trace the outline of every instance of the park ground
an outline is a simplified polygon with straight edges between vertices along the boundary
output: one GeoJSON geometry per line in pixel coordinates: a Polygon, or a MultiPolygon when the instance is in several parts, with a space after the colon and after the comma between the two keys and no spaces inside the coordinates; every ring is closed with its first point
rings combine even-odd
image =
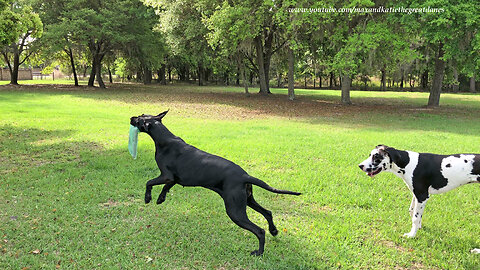
{"type": "MultiPolygon", "coordinates": [[[[471,184],[444,194],[432,196],[427,205],[422,228],[413,240],[401,236],[410,230],[409,205],[412,197],[402,180],[386,172],[372,179],[360,171],[357,166],[377,144],[385,144],[400,149],[447,154],[480,152],[480,96],[471,94],[442,94],[440,108],[426,108],[428,93],[352,91],[353,106],[340,105],[340,92],[332,90],[296,90],[297,100],[288,102],[285,89],[273,89],[273,96],[244,95],[241,88],[218,86],[197,87],[189,85],[147,86],[136,84],[114,84],[105,89],[60,85],[0,86],[0,269],[144,269],[148,268],[167,269],[480,269],[480,257],[468,251],[480,246],[478,185],[471,184]],[[129,117],[145,113],[154,114],[170,109],[163,122],[172,132],[194,146],[234,161],[250,173],[277,188],[303,192],[300,197],[274,194],[254,187],[255,200],[272,212],[279,231],[279,236],[266,235],[266,252],[261,258],[248,255],[258,244],[254,235],[235,226],[226,215],[221,198],[213,192],[200,188],[174,187],[161,206],[143,203],[145,182],[159,175],[154,159],[154,146],[148,135],[140,134],[138,158],[134,161],[127,151],[129,117]]],[[[267,224],[261,215],[249,210],[250,218],[266,230],[267,224]]],[[[157,186],[153,190],[154,202],[161,189],[157,186]]]]}

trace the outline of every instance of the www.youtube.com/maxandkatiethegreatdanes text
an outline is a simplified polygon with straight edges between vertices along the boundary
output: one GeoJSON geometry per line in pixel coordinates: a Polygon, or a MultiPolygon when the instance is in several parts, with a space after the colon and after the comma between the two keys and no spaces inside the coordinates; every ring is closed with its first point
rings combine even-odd
{"type": "Polygon", "coordinates": [[[289,8],[288,11],[292,13],[405,13],[409,14],[416,13],[441,13],[445,11],[443,8],[434,8],[428,7],[416,8],[394,7],[385,7],[381,6],[379,7],[361,7],[339,8],[332,7],[322,8],[289,8]]]}

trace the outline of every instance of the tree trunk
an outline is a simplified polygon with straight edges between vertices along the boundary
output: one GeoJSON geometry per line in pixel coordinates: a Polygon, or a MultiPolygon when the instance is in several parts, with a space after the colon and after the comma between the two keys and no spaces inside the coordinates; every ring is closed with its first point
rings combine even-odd
{"type": "Polygon", "coordinates": [[[281,86],[282,77],[282,73],[280,72],[278,72],[277,81],[277,88],[280,88],[281,86]]]}
{"type": "Polygon", "coordinates": [[[334,74],[335,73],[331,72],[330,73],[329,88],[332,89],[333,89],[334,79],[334,74]]]}
{"type": "Polygon", "coordinates": [[[94,59],[92,62],[92,66],[89,79],[88,83],[88,87],[89,86],[93,87],[94,85],[95,78],[96,72],[96,62],[94,59]]]}
{"type": "Polygon", "coordinates": [[[444,75],[445,67],[445,61],[442,59],[444,54],[443,48],[443,44],[442,41],[439,45],[437,56],[435,60],[435,71],[431,89],[428,102],[428,106],[433,107],[437,107],[439,106],[440,96],[442,89],[442,84],[444,75]]]}
{"type": "Polygon", "coordinates": [[[428,75],[429,73],[427,68],[422,75],[421,80],[422,89],[425,90],[427,90],[428,86],[428,75]]]}
{"type": "Polygon", "coordinates": [[[15,46],[14,53],[13,67],[9,65],[11,78],[10,83],[10,84],[14,85],[18,85],[18,79],[20,60],[20,55],[18,50],[15,46]]]}
{"type": "Polygon", "coordinates": [[[111,66],[107,66],[108,73],[109,77],[109,81],[112,85],[113,81],[112,74],[110,67],[111,66]]]}
{"type": "Polygon", "coordinates": [[[236,80],[236,83],[235,83],[238,87],[240,84],[240,68],[237,64],[236,80]]]}
{"type": "Polygon", "coordinates": [[[351,79],[350,75],[348,75],[348,71],[347,73],[346,71],[342,78],[341,87],[341,99],[342,103],[348,105],[352,104],[350,97],[351,79]]]}
{"type": "Polygon", "coordinates": [[[209,68],[205,68],[204,71],[204,81],[207,82],[209,81],[210,76],[211,72],[209,68]]]}
{"type": "Polygon", "coordinates": [[[168,78],[169,82],[172,82],[171,69],[170,65],[168,68],[168,78]]]}
{"type": "Polygon", "coordinates": [[[404,71],[405,70],[401,69],[401,76],[400,85],[400,89],[403,90],[404,84],[404,71]]]}
{"type": "Polygon", "coordinates": [[[203,72],[204,74],[202,66],[199,62],[198,67],[198,84],[199,86],[203,86],[203,75],[204,77],[203,72]]]}
{"type": "Polygon", "coordinates": [[[263,46],[261,36],[257,36],[254,40],[255,42],[257,66],[258,66],[258,75],[260,83],[260,89],[259,93],[263,94],[267,94],[268,92],[266,77],[263,53],[263,46]]]}
{"type": "Polygon", "coordinates": [[[385,64],[381,70],[381,90],[384,91],[386,90],[386,67],[385,64]]]}
{"type": "Polygon", "coordinates": [[[150,84],[151,84],[152,80],[152,72],[148,67],[144,67],[143,82],[145,85],[150,84]]]}
{"type": "Polygon", "coordinates": [[[293,49],[289,48],[288,49],[288,96],[289,100],[293,100],[295,99],[294,86],[294,66],[295,62],[293,49]]]}
{"type": "Polygon", "coordinates": [[[470,88],[469,86],[470,92],[474,93],[472,92],[476,92],[475,76],[476,75],[472,75],[472,77],[470,77],[470,88]]]}
{"type": "Polygon", "coordinates": [[[69,47],[67,51],[66,49],[66,52],[70,59],[70,62],[74,78],[75,86],[79,86],[76,70],[74,60],[72,49],[69,47]]]}
{"type": "Polygon", "coordinates": [[[265,40],[264,53],[264,63],[265,77],[267,89],[267,93],[271,93],[269,86],[270,80],[270,66],[272,54],[273,34],[273,30],[269,30],[265,40]]]}
{"type": "Polygon", "coordinates": [[[103,79],[101,75],[101,70],[102,66],[101,62],[103,58],[103,55],[99,55],[97,60],[96,67],[96,75],[95,75],[100,88],[106,88],[105,83],[104,85],[103,79]]]}
{"type": "Polygon", "coordinates": [[[105,44],[102,40],[96,41],[92,39],[92,40],[89,41],[88,46],[92,56],[92,69],[89,80],[88,85],[90,86],[94,86],[94,81],[96,76],[96,78],[98,83],[101,88],[105,88],[105,83],[104,85],[103,80],[101,77],[101,62],[105,54],[102,48],[104,48],[105,44]]]}
{"type": "Polygon", "coordinates": [[[459,76],[456,64],[454,61],[453,71],[454,83],[452,88],[453,92],[458,92],[459,90],[459,83],[458,78],[459,76]]]}
{"type": "Polygon", "coordinates": [[[240,72],[241,80],[243,81],[245,92],[245,94],[249,94],[247,78],[246,71],[245,63],[244,62],[242,58],[240,66],[240,72]]]}
{"type": "Polygon", "coordinates": [[[160,69],[157,72],[158,78],[158,82],[163,85],[166,85],[166,80],[165,76],[166,70],[166,65],[164,64],[162,64],[160,69]]]}

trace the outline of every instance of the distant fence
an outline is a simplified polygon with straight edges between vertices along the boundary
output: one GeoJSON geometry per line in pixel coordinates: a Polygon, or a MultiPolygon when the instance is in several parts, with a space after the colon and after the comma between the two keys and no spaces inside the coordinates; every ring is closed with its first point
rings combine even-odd
{"type": "MultiPolygon", "coordinates": [[[[24,80],[45,79],[53,80],[58,79],[66,77],[65,76],[60,70],[55,68],[52,73],[46,74],[42,73],[40,68],[26,68],[22,69],[19,69],[19,73],[18,80],[24,80]]],[[[10,71],[8,68],[0,68],[0,81],[9,81],[11,80],[11,76],[10,71]]]]}
{"type": "MultiPolygon", "coordinates": [[[[33,78],[33,73],[32,69],[19,69],[18,80],[32,80],[33,78]]],[[[11,77],[10,70],[6,68],[0,68],[0,80],[3,81],[10,81],[11,79],[11,77]]]]}

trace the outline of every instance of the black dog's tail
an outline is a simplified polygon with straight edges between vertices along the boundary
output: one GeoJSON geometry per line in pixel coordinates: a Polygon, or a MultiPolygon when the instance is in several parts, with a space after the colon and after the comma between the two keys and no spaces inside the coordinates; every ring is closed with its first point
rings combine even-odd
{"type": "Polygon", "coordinates": [[[251,176],[248,176],[248,180],[245,182],[258,186],[274,193],[282,194],[297,195],[297,196],[302,194],[298,192],[296,192],[285,190],[281,190],[274,188],[270,186],[266,183],[261,180],[251,176]]]}

